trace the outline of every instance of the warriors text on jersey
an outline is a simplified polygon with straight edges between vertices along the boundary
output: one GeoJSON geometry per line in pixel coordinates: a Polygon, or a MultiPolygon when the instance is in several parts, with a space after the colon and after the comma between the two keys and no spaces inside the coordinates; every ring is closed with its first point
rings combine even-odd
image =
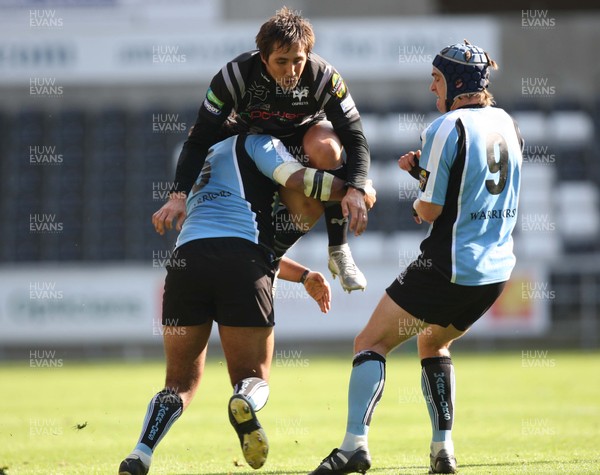
{"type": "Polygon", "coordinates": [[[454,283],[464,285],[480,285],[508,281],[515,263],[511,233],[516,225],[523,143],[516,125],[510,116],[501,109],[493,107],[476,108],[461,108],[445,114],[434,121],[422,134],[422,153],[419,164],[423,169],[420,186],[422,201],[442,205],[443,211],[430,227],[428,235],[421,245],[423,256],[432,260],[433,266],[454,283]]]}
{"type": "Polygon", "coordinates": [[[278,186],[273,175],[277,168],[287,161],[295,161],[278,139],[263,135],[239,136],[231,137],[213,146],[209,152],[203,168],[188,197],[186,206],[187,217],[175,247],[196,239],[226,237],[239,237],[264,246],[270,250],[273,245],[274,228],[272,214],[273,199],[278,186]]]}

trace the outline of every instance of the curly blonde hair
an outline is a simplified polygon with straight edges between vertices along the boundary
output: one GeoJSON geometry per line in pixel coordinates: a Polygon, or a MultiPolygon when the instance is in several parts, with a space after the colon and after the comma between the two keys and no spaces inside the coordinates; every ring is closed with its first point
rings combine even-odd
{"type": "Polygon", "coordinates": [[[492,106],[496,104],[494,97],[486,88],[485,90],[477,92],[460,94],[454,98],[454,103],[460,99],[470,100],[471,99],[477,99],[476,103],[483,106],[492,106]]]}

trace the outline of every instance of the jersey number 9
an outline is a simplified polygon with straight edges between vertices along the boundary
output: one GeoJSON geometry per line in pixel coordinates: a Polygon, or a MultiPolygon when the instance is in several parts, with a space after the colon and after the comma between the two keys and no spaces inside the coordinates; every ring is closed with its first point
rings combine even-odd
{"type": "Polygon", "coordinates": [[[506,184],[508,172],[508,150],[506,142],[503,136],[497,133],[493,133],[487,136],[486,150],[487,154],[487,162],[490,173],[494,174],[499,173],[498,182],[493,179],[486,180],[486,187],[490,194],[497,195],[502,192],[506,184]]]}

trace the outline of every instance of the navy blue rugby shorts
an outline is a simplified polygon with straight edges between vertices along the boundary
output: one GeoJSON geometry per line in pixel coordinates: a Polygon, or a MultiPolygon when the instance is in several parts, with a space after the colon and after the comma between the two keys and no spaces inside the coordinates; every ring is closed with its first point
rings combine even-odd
{"type": "Polygon", "coordinates": [[[506,282],[495,283],[477,286],[468,286],[452,283],[432,266],[422,266],[417,259],[385,290],[389,297],[399,306],[416,318],[428,323],[447,327],[451,324],[458,330],[465,331],[474,323],[488,310],[501,294],[505,286],[506,282]]]}
{"type": "Polygon", "coordinates": [[[239,238],[212,238],[194,240],[184,244],[175,250],[167,268],[163,297],[162,318],[163,325],[178,326],[187,326],[200,325],[212,320],[222,325],[240,327],[269,327],[274,325],[273,295],[272,291],[276,268],[270,253],[260,246],[247,240],[239,238]]]}

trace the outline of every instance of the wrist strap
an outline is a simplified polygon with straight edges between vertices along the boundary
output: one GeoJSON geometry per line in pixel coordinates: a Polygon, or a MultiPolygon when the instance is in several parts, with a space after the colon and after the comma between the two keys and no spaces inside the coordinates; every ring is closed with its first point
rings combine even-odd
{"type": "Polygon", "coordinates": [[[303,284],[305,284],[305,282],[310,271],[309,269],[306,269],[303,273],[300,279],[300,283],[303,284]]]}

